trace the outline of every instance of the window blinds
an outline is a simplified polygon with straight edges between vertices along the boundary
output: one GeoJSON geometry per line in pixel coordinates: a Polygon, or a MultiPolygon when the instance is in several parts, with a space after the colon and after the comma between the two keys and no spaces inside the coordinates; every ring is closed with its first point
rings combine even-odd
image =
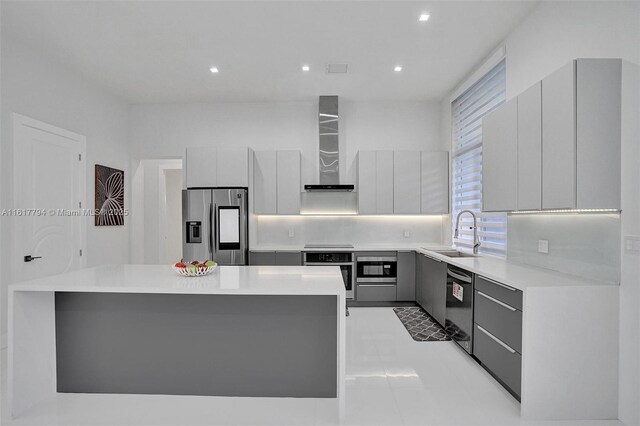
{"type": "MultiPolygon", "coordinates": [[[[504,257],[506,253],[506,213],[482,212],[482,117],[495,109],[506,101],[506,72],[505,61],[503,60],[495,67],[452,102],[453,141],[452,211],[452,233],[458,213],[466,209],[473,211],[478,218],[478,233],[481,244],[480,252],[487,254],[504,257]]],[[[465,214],[460,220],[459,238],[454,239],[455,246],[462,248],[473,248],[473,239],[472,220],[471,215],[465,214]]]]}

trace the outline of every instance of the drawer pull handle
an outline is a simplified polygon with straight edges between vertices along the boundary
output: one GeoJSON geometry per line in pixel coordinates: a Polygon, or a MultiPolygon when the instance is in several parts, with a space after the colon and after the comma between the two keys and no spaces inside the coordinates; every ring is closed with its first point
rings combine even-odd
{"type": "Polygon", "coordinates": [[[483,275],[481,278],[489,282],[514,292],[518,290],[514,288],[501,283],[485,277],[483,275]]]}
{"type": "Polygon", "coordinates": [[[516,309],[490,296],[480,291],[477,291],[478,295],[479,295],[503,307],[515,313],[516,309]]]}
{"type": "Polygon", "coordinates": [[[489,332],[482,327],[476,324],[476,327],[485,334],[512,354],[516,352],[516,351],[504,343],[499,339],[489,332]]]}
{"type": "Polygon", "coordinates": [[[394,284],[357,284],[358,287],[378,287],[376,288],[385,287],[396,287],[396,285],[394,284]]]}

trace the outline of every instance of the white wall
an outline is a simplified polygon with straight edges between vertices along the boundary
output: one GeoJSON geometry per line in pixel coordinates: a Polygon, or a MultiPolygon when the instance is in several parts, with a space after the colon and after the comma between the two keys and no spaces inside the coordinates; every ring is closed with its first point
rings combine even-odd
{"type": "MultiPolygon", "coordinates": [[[[303,183],[318,183],[318,131],[317,98],[306,102],[135,105],[131,107],[130,124],[130,138],[135,160],[166,158],[182,156],[187,146],[250,147],[255,150],[290,149],[302,151],[303,183]]],[[[436,103],[408,102],[356,102],[340,99],[341,182],[356,183],[354,162],[357,151],[362,149],[435,150],[447,150],[448,146],[440,136],[440,105],[436,103]]],[[[271,235],[278,238],[274,242],[295,244],[288,237],[280,239],[281,227],[287,227],[287,221],[309,239],[316,239],[316,220],[304,218],[283,218],[279,221],[262,220],[256,222],[258,229],[253,235],[271,235]]],[[[403,242],[415,241],[441,243],[441,221],[428,220],[427,230],[421,228],[426,222],[415,221],[409,228],[412,236],[403,242]],[[415,239],[427,235],[431,237],[427,241],[415,239]]],[[[364,226],[354,225],[350,236],[357,242],[359,238],[367,238],[364,226]]],[[[398,221],[397,227],[407,226],[407,220],[390,218],[387,221],[398,221]]],[[[369,223],[350,218],[350,223],[369,223]]],[[[145,220],[154,221],[146,212],[145,220]]]]}
{"type": "MultiPolygon", "coordinates": [[[[581,57],[612,57],[623,58],[635,63],[640,63],[640,3],[611,1],[603,2],[577,2],[541,2],[505,40],[507,76],[507,97],[512,98],[556,69],[573,59],[581,57]]],[[[637,272],[638,257],[622,256],[621,280],[620,327],[620,399],[619,418],[628,425],[640,424],[640,341],[640,322],[638,312],[640,304],[640,279],[637,272]]],[[[593,218],[575,217],[572,227],[575,239],[586,243],[580,249],[584,257],[594,261],[593,269],[601,266],[606,269],[611,267],[611,259],[607,256],[600,256],[601,247],[597,240],[602,229],[589,230],[593,218]]],[[[551,235],[557,223],[542,216],[523,220],[510,220],[508,231],[517,237],[536,238],[541,235],[551,235]]],[[[534,245],[523,242],[508,249],[508,257],[515,255],[519,260],[539,261],[534,245]]],[[[640,227],[633,228],[630,224],[639,222],[637,205],[633,208],[625,208],[623,200],[622,233],[639,232],[640,227]]],[[[639,195],[637,179],[628,179],[623,185],[627,205],[634,205],[639,195]]],[[[627,147],[631,155],[624,160],[635,165],[636,170],[640,160],[637,147],[627,147]]],[[[443,123],[450,122],[449,100],[442,100],[443,123]]],[[[608,227],[607,242],[618,233],[612,227],[608,227]]],[[[564,235],[557,243],[562,245],[573,235],[564,235]]],[[[630,136],[627,141],[638,141],[636,128],[634,136],[630,136]]],[[[561,263],[547,257],[544,262],[552,262],[561,267],[561,263]]],[[[563,272],[576,273],[575,264],[563,272]]],[[[638,123],[640,116],[631,122],[638,123]]],[[[553,248],[553,239],[549,238],[553,248]]]]}
{"type": "Polygon", "coordinates": [[[620,214],[515,214],[508,216],[508,260],[532,265],[594,279],[618,283],[620,279],[620,214]],[[549,254],[538,253],[538,240],[547,240],[549,244],[549,254]]]}
{"type": "MultiPolygon", "coordinates": [[[[125,207],[130,206],[129,151],[127,141],[128,107],[124,102],[102,91],[42,52],[33,50],[3,34],[1,42],[1,84],[2,88],[1,111],[2,116],[1,143],[2,174],[0,178],[1,202],[3,208],[12,208],[13,190],[13,178],[11,113],[15,112],[87,136],[87,200],[94,200],[94,164],[98,163],[125,171],[125,207]]],[[[110,263],[122,263],[129,261],[129,234],[127,217],[123,227],[94,227],[92,218],[87,218],[87,245],[85,252],[88,266],[110,263]]],[[[6,333],[6,290],[12,276],[11,265],[4,263],[0,272],[2,305],[2,333],[6,333]]],[[[3,258],[8,258],[7,254],[11,249],[12,227],[8,218],[2,218],[2,230],[1,253],[3,258]]]]}
{"type": "Polygon", "coordinates": [[[181,167],[178,169],[163,169],[164,185],[164,197],[161,198],[161,210],[164,214],[159,233],[162,239],[161,244],[160,262],[163,264],[169,264],[176,262],[182,258],[182,200],[183,178],[183,171],[181,167]]]}
{"type": "Polygon", "coordinates": [[[640,57],[638,38],[640,29],[640,4],[636,2],[609,1],[595,2],[565,1],[567,2],[542,2],[532,12],[505,40],[507,56],[507,97],[512,98],[571,60],[577,58],[622,58],[637,63],[640,57]]]}

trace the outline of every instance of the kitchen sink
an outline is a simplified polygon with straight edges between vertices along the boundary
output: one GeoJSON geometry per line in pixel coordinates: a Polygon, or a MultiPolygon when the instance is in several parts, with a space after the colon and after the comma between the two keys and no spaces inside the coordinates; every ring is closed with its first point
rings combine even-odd
{"type": "Polygon", "coordinates": [[[449,250],[443,251],[433,250],[434,253],[437,253],[445,256],[454,258],[455,257],[459,258],[464,257],[477,257],[479,256],[474,254],[453,250],[449,250]]]}

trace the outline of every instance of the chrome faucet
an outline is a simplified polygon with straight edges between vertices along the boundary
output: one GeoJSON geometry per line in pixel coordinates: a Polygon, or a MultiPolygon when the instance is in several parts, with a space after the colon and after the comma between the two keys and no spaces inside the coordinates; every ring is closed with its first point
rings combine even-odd
{"type": "Polygon", "coordinates": [[[478,249],[481,244],[478,238],[477,231],[477,219],[476,215],[473,211],[469,210],[464,210],[459,212],[456,219],[456,224],[454,232],[454,238],[458,238],[459,234],[459,228],[460,218],[462,214],[467,213],[471,214],[473,221],[473,239],[474,243],[473,248],[473,253],[476,254],[478,253],[478,249]]]}

